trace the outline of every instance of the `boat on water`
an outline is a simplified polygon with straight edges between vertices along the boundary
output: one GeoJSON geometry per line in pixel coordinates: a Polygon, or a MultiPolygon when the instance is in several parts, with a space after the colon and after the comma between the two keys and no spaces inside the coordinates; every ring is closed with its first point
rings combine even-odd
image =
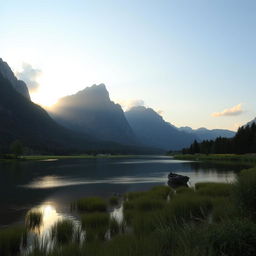
{"type": "Polygon", "coordinates": [[[187,186],[187,182],[189,181],[189,177],[187,176],[181,175],[171,172],[170,172],[168,176],[168,184],[171,186],[187,186]]]}

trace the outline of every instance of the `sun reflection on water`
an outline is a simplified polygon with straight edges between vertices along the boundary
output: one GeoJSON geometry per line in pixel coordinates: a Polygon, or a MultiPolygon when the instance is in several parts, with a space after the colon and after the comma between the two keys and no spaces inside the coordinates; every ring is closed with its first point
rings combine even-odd
{"type": "Polygon", "coordinates": [[[52,205],[48,204],[45,205],[42,205],[40,208],[42,212],[43,217],[42,222],[42,224],[40,228],[40,232],[43,232],[50,229],[56,222],[64,218],[60,215],[52,205]]]}

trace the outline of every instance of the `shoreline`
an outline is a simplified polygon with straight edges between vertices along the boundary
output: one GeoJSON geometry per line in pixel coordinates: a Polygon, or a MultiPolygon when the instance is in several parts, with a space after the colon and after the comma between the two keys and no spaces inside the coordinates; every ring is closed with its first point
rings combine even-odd
{"type": "Polygon", "coordinates": [[[176,154],[178,155],[173,155],[173,158],[179,160],[190,160],[194,161],[213,162],[219,163],[236,164],[243,164],[251,166],[255,166],[256,164],[256,155],[254,154],[239,155],[235,154],[208,154],[210,155],[202,154],[176,154]]]}

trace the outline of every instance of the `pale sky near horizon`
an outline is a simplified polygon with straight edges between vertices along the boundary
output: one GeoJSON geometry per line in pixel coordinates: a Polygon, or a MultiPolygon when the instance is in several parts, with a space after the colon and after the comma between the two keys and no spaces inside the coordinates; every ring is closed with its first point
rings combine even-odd
{"type": "Polygon", "coordinates": [[[0,55],[20,77],[27,77],[35,91],[31,91],[33,101],[42,105],[51,105],[63,96],[75,93],[92,84],[105,83],[113,101],[127,105],[144,102],[146,106],[161,112],[165,120],[177,126],[181,126],[234,129],[256,117],[256,1],[252,0],[135,0],[69,0],[48,0],[42,1],[22,0],[0,0],[0,55]]]}

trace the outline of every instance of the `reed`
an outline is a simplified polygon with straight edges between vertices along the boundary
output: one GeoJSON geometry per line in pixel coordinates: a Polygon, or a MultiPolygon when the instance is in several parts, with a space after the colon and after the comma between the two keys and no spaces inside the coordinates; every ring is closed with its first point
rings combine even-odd
{"type": "Polygon", "coordinates": [[[100,212],[108,210],[107,209],[107,202],[103,199],[99,197],[90,197],[86,198],[82,198],[76,201],[75,204],[75,205],[79,211],[84,212],[82,211],[92,212],[96,211],[100,212]]]}

